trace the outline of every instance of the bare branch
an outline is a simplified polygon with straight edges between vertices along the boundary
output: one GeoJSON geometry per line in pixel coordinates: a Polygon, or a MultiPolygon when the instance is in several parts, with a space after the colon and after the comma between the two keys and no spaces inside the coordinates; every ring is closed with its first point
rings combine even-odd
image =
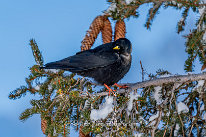
{"type": "MultiPolygon", "coordinates": [[[[205,6],[206,4],[202,4],[196,3],[195,2],[191,3],[185,0],[178,0],[177,2],[185,4],[189,6],[205,6]]],[[[145,0],[142,4],[144,3],[157,2],[157,1],[157,0],[145,0]]],[[[160,3],[163,2],[171,2],[176,0],[158,0],[159,3],[160,1],[160,3]]]]}
{"type": "MultiPolygon", "coordinates": [[[[132,84],[127,84],[130,86],[131,90],[133,90],[145,87],[152,86],[161,86],[162,84],[177,83],[183,83],[189,81],[195,81],[202,80],[206,80],[206,73],[199,73],[201,74],[196,74],[182,75],[178,75],[167,77],[159,78],[151,80],[148,80],[143,82],[139,82],[132,84]]],[[[120,93],[122,92],[120,91],[119,91],[120,93]]]]}
{"type": "Polygon", "coordinates": [[[194,124],[193,122],[188,136],[190,137],[191,135],[194,124]]]}
{"type": "MultiPolygon", "coordinates": [[[[164,84],[175,83],[182,83],[186,82],[191,81],[206,80],[206,73],[202,73],[198,74],[194,74],[182,75],[178,75],[167,77],[159,78],[145,81],[141,82],[133,83],[127,83],[126,85],[130,86],[129,87],[129,88],[125,90],[126,89],[121,89],[117,90],[117,93],[121,94],[126,92],[130,92],[137,89],[151,86],[160,86],[164,84]]],[[[109,92],[99,92],[101,93],[92,94],[95,96],[105,96],[109,94],[109,92]]],[[[86,94],[81,94],[80,96],[82,97],[91,96],[91,93],[90,95],[86,94]]],[[[126,84],[121,84],[124,85],[126,84]]]]}
{"type": "Polygon", "coordinates": [[[168,126],[168,121],[164,132],[163,137],[165,137],[168,126]]]}

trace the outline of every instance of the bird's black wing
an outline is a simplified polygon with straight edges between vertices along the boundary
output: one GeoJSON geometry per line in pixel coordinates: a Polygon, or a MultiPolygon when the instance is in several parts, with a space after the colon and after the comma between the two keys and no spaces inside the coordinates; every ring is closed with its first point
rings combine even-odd
{"type": "Polygon", "coordinates": [[[111,48],[106,49],[108,48],[98,48],[98,50],[94,49],[93,50],[89,50],[77,53],[77,54],[56,62],[52,62],[45,65],[45,68],[48,69],[58,69],[69,70],[69,71],[77,73],[83,71],[106,66],[112,64],[118,60],[118,56],[116,56],[113,52],[109,50],[111,48]],[[102,49],[104,50],[102,51],[101,49],[102,49]]]}

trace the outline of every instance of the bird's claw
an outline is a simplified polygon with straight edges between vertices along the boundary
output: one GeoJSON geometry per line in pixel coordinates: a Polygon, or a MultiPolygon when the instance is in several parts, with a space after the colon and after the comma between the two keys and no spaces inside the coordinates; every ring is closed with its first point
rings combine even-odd
{"type": "Polygon", "coordinates": [[[114,96],[116,96],[114,92],[112,91],[117,91],[110,88],[110,87],[105,84],[103,85],[108,89],[105,91],[109,91],[109,95],[110,97],[110,92],[113,93],[114,96]]]}
{"type": "Polygon", "coordinates": [[[120,88],[127,89],[125,88],[129,88],[129,86],[125,85],[127,84],[123,85],[120,85],[116,83],[114,85],[120,88]]]}

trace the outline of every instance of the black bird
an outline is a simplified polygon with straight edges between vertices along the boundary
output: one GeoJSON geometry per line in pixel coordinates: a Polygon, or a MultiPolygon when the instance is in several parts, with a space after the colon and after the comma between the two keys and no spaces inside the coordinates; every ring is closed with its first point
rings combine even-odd
{"type": "Polygon", "coordinates": [[[103,85],[109,85],[105,87],[107,87],[112,85],[116,83],[121,79],[123,78],[125,74],[129,71],[131,64],[131,59],[132,59],[131,55],[132,47],[131,43],[128,39],[124,38],[120,38],[114,42],[104,44],[97,47],[93,49],[88,50],[76,53],[77,54],[66,58],[59,61],[53,62],[47,64],[42,68],[49,69],[59,69],[66,70],[71,72],[76,73],[82,76],[90,77],[94,78],[94,80],[103,85]]]}

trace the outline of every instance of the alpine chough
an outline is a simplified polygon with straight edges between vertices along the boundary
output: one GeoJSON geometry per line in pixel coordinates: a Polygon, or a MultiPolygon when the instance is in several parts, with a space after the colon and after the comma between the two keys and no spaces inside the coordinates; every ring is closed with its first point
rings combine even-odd
{"type": "Polygon", "coordinates": [[[46,66],[42,68],[49,69],[60,69],[76,73],[79,75],[92,78],[100,84],[110,86],[116,83],[121,79],[123,78],[125,74],[129,71],[131,64],[131,59],[132,59],[131,55],[132,47],[131,43],[128,39],[124,38],[120,38],[114,42],[104,44],[97,47],[93,49],[88,50],[79,52],[74,55],[58,61],[49,63],[45,65],[46,66]]]}

